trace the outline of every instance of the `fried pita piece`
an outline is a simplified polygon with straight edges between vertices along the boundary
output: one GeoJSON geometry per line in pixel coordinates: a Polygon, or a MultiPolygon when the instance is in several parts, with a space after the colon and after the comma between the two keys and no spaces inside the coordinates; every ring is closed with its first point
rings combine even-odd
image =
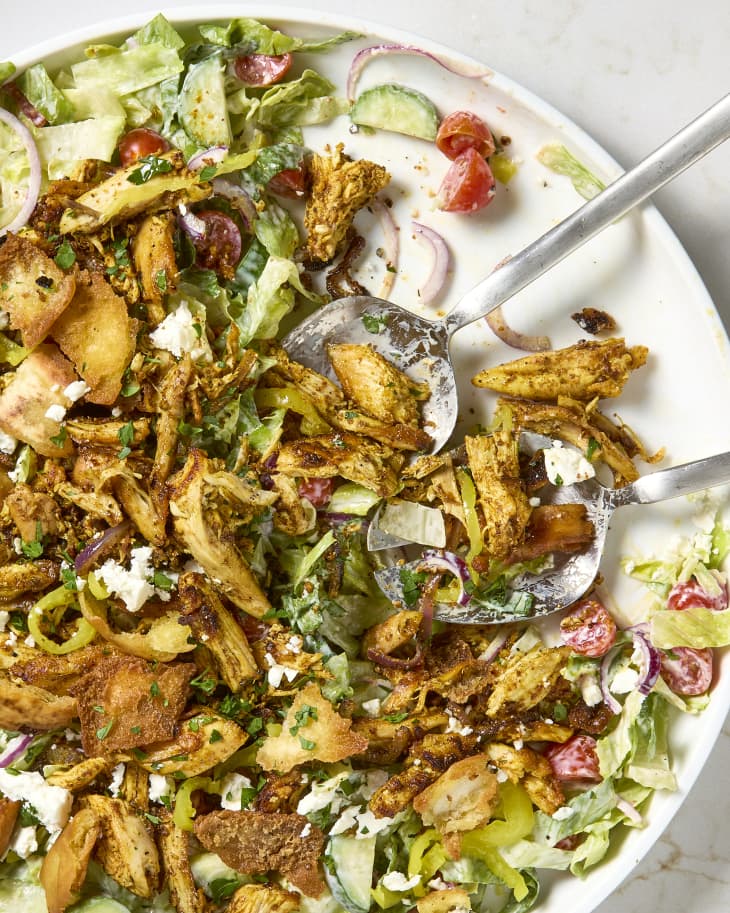
{"type": "Polygon", "coordinates": [[[102,833],[101,823],[94,810],[88,807],[79,809],[51,846],[43,860],[39,875],[40,882],[44,890],[48,913],[62,913],[78,899],[78,894],[85,879],[90,859],[95,846],[102,833]]]}
{"type": "Polygon", "coordinates": [[[368,439],[345,432],[338,432],[299,439],[283,444],[277,452],[276,471],[290,476],[307,478],[312,477],[329,478],[337,476],[359,483],[383,497],[389,497],[395,494],[399,486],[398,477],[391,464],[393,453],[391,449],[368,439]]]}
{"type": "Polygon", "coordinates": [[[649,350],[643,346],[627,347],[623,338],[610,338],[605,340],[581,340],[575,345],[558,350],[536,353],[481,372],[471,380],[474,385],[512,396],[542,401],[554,401],[563,396],[586,402],[596,397],[614,397],[620,394],[631,372],[645,364],[649,350]]]}
{"type": "Polygon", "coordinates": [[[106,873],[120,885],[139,897],[152,898],[158,893],[160,878],[159,854],[150,830],[141,816],[125,801],[96,794],[88,794],[81,799],[81,807],[90,809],[101,824],[101,834],[96,847],[95,856],[106,873]]]}
{"type": "Polygon", "coordinates": [[[324,845],[324,834],[318,827],[311,825],[306,817],[298,814],[271,814],[256,812],[220,810],[198,817],[194,823],[195,836],[206,849],[219,855],[225,864],[244,874],[266,873],[272,870],[278,871],[306,896],[317,897],[323,892],[324,885],[318,866],[324,845]],[[306,836],[301,836],[306,827],[306,836]]]}
{"type": "Polygon", "coordinates": [[[203,890],[197,886],[194,880],[190,864],[189,843],[189,834],[175,825],[170,814],[165,814],[158,830],[160,851],[162,860],[163,874],[173,907],[180,913],[204,913],[209,907],[203,890]]]}
{"type": "Polygon", "coordinates": [[[586,547],[593,541],[595,530],[593,523],[588,519],[585,504],[547,504],[538,506],[532,510],[526,527],[524,540],[509,556],[511,562],[527,561],[546,554],[574,552],[586,547]]]}
{"type": "Polygon", "coordinates": [[[17,731],[30,725],[37,730],[50,730],[68,726],[78,715],[77,702],[73,696],[57,696],[46,690],[35,686],[13,682],[4,673],[0,673],[0,728],[17,731]]]}
{"type": "Polygon", "coordinates": [[[223,603],[204,575],[196,573],[183,573],[178,581],[178,593],[183,604],[181,622],[190,627],[192,634],[212,657],[218,676],[233,693],[238,692],[245,682],[260,676],[260,672],[250,648],[246,634],[234,615],[223,603]]]}
{"type": "Polygon", "coordinates": [[[65,355],[72,361],[80,375],[92,389],[86,395],[87,401],[103,405],[112,405],[121,392],[122,376],[134,355],[138,322],[129,317],[125,300],[117,294],[99,273],[82,273],[73,300],[51,329],[51,334],[65,355]]]}
{"type": "Polygon", "coordinates": [[[287,891],[275,885],[263,884],[247,884],[240,887],[232,896],[226,908],[226,913],[295,913],[300,910],[300,895],[295,892],[287,891]]]}
{"type": "Polygon", "coordinates": [[[284,773],[299,764],[315,761],[333,763],[361,753],[367,748],[367,740],[352,730],[352,722],[337,713],[330,702],[324,697],[316,684],[310,683],[298,692],[282,723],[282,730],[279,735],[266,738],[256,757],[257,763],[265,770],[274,770],[284,773]]]}
{"type": "Polygon", "coordinates": [[[484,521],[483,536],[486,549],[490,556],[497,560],[504,560],[522,541],[531,510],[523,482],[520,478],[517,439],[510,431],[496,431],[492,434],[465,438],[468,461],[474,480],[484,521]]]}
{"type": "Polygon", "coordinates": [[[12,800],[2,797],[0,800],[0,856],[4,857],[10,843],[21,808],[22,803],[20,801],[12,800]]]}
{"type": "Polygon", "coordinates": [[[546,814],[551,815],[566,802],[560,783],[554,775],[550,763],[545,757],[528,747],[517,749],[512,746],[498,742],[490,742],[485,748],[485,752],[494,765],[507,776],[511,782],[522,785],[535,805],[546,814]]]}
{"type": "Polygon", "coordinates": [[[525,653],[521,653],[510,658],[497,680],[487,703],[487,715],[491,717],[510,714],[518,714],[534,707],[550,693],[567,661],[571,651],[569,647],[558,647],[552,648],[537,646],[525,653]]]}
{"type": "Polygon", "coordinates": [[[137,657],[122,655],[101,658],[91,671],[81,678],[71,690],[78,699],[83,748],[87,755],[93,757],[133,748],[170,738],[176,734],[178,721],[186,703],[189,681],[196,673],[196,667],[191,663],[151,663],[137,657]]]}
{"type": "Polygon", "coordinates": [[[443,834],[468,831],[482,826],[488,822],[498,802],[498,781],[496,775],[488,768],[489,758],[482,753],[455,762],[433,783],[415,797],[413,807],[426,825],[433,825],[443,834]]]}
{"type": "Polygon", "coordinates": [[[0,250],[0,309],[8,312],[10,329],[19,330],[24,347],[33,348],[44,339],[53,323],[63,312],[72,300],[76,286],[75,276],[60,269],[53,260],[28,239],[9,234],[0,250]]]}
{"type": "Polygon", "coordinates": [[[152,309],[153,315],[160,318],[153,323],[158,323],[165,317],[162,308],[163,294],[167,294],[174,290],[178,272],[173,240],[175,220],[172,214],[168,212],[149,215],[144,217],[132,242],[132,258],[141,283],[143,300],[158,306],[160,310],[152,309]]]}
{"type": "MultiPolygon", "coordinates": [[[[41,592],[58,580],[59,576],[59,566],[48,559],[40,559],[30,563],[11,563],[0,567],[0,603],[11,601],[27,593],[41,592]]],[[[34,541],[34,535],[30,541],[34,541]]]]}
{"type": "Polygon", "coordinates": [[[389,424],[403,424],[418,428],[420,421],[418,403],[427,400],[431,392],[428,384],[414,381],[394,366],[370,345],[352,344],[328,344],[327,349],[328,357],[347,397],[365,413],[389,424]]]}
{"type": "Polygon", "coordinates": [[[45,343],[37,347],[18,367],[0,394],[0,429],[18,439],[29,444],[41,455],[51,457],[69,456],[73,449],[71,442],[61,434],[61,421],[46,416],[51,406],[59,406],[65,411],[70,402],[62,392],[68,385],[77,380],[77,376],[70,363],[54,344],[45,343]]]}
{"type": "Polygon", "coordinates": [[[345,238],[357,212],[364,207],[388,184],[390,177],[386,169],[379,165],[366,160],[353,161],[344,154],[344,145],[339,143],[333,153],[328,147],[326,155],[313,155],[310,162],[311,189],[306,204],[304,223],[307,235],[306,252],[309,259],[327,264],[333,259],[345,238]]]}

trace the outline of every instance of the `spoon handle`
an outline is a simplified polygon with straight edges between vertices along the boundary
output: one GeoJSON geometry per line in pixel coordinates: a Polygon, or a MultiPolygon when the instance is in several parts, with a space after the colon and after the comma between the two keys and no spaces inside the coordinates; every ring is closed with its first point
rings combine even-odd
{"type": "Polygon", "coordinates": [[[488,314],[590,239],[674,178],[730,136],[730,94],[727,94],[706,111],[630,170],[560,223],[497,268],[462,298],[443,321],[449,337],[459,329],[488,314]]]}
{"type": "Polygon", "coordinates": [[[617,507],[627,504],[653,503],[692,493],[730,482],[730,452],[725,452],[692,462],[651,473],[622,488],[616,489],[612,492],[613,505],[617,507]]]}

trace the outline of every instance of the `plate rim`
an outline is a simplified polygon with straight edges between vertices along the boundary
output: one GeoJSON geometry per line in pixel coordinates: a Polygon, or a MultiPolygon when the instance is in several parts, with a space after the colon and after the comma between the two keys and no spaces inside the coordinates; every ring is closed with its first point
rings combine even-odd
{"type": "MultiPolygon", "coordinates": [[[[250,3],[237,4],[213,2],[201,5],[161,6],[155,10],[142,10],[112,17],[102,17],[85,25],[26,47],[7,56],[19,70],[97,40],[132,33],[160,12],[174,25],[192,26],[198,23],[249,17],[272,23],[289,23],[361,32],[366,39],[370,36],[392,39],[394,43],[410,44],[464,63],[489,67],[490,75],[482,81],[505,91],[587,153],[613,180],[625,171],[622,165],[582,127],[543,98],[503,72],[494,70],[484,61],[410,30],[394,27],[366,18],[328,10],[310,10],[293,5],[250,3]]],[[[724,701],[713,700],[697,718],[703,721],[703,732],[711,736],[704,760],[682,774],[677,790],[663,797],[658,809],[652,797],[648,828],[622,835],[621,845],[631,836],[631,860],[626,864],[626,848],[613,842],[608,857],[583,879],[573,876],[561,877],[561,881],[581,887],[581,896],[590,898],[587,906],[579,899],[572,913],[590,913],[635,874],[640,863],[659,840],[684,803],[716,745],[730,707],[730,649],[725,648],[721,656],[724,701]]],[[[726,328],[700,273],[668,221],[650,199],[637,208],[651,233],[673,256],[696,300],[697,315],[705,319],[721,354],[730,393],[730,328],[726,328]]],[[[535,911],[543,909],[539,900],[535,911]]]]}

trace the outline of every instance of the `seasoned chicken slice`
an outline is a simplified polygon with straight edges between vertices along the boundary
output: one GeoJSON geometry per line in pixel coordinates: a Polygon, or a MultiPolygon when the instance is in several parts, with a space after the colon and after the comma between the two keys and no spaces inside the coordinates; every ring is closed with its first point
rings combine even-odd
{"type": "Polygon", "coordinates": [[[22,802],[15,800],[11,800],[4,797],[0,799],[0,856],[4,857],[10,843],[21,808],[22,802]]]}
{"type": "Polygon", "coordinates": [[[487,715],[493,717],[506,713],[518,714],[535,706],[549,694],[566,663],[571,651],[569,647],[550,648],[541,646],[537,646],[526,653],[521,653],[511,656],[496,682],[487,704],[487,715]]]}
{"type": "Polygon", "coordinates": [[[304,225],[307,234],[306,251],[309,258],[326,264],[333,259],[346,235],[358,211],[370,203],[377,193],[388,184],[390,177],[386,169],[379,165],[366,160],[352,161],[344,153],[344,145],[339,143],[329,155],[313,155],[310,166],[311,190],[306,204],[304,225]]]}
{"type": "Polygon", "coordinates": [[[343,408],[339,410],[331,417],[334,425],[342,430],[367,436],[396,450],[416,451],[428,449],[432,445],[433,441],[430,435],[418,428],[401,423],[391,424],[352,409],[343,408]]]}
{"type": "Polygon", "coordinates": [[[274,770],[285,773],[297,765],[315,761],[334,763],[362,753],[367,747],[367,740],[352,730],[352,721],[338,714],[329,700],[324,698],[317,684],[310,683],[298,692],[282,723],[282,730],[279,735],[267,737],[257,754],[256,761],[265,770],[274,770]]]}
{"type": "Polygon", "coordinates": [[[72,443],[61,432],[62,417],[70,404],[63,392],[70,384],[78,379],[70,363],[54,345],[45,343],[38,346],[17,368],[0,394],[0,430],[30,445],[40,454],[51,457],[65,457],[72,452],[72,443]]]}
{"type": "Polygon", "coordinates": [[[31,721],[34,728],[40,730],[50,730],[67,726],[78,716],[76,698],[69,696],[57,696],[46,690],[33,685],[15,683],[3,673],[0,677],[0,728],[17,731],[27,726],[31,721]]]}
{"type": "Polygon", "coordinates": [[[165,312],[162,308],[163,294],[167,294],[174,290],[178,271],[173,242],[174,219],[171,213],[159,213],[145,216],[132,242],[132,257],[141,282],[143,300],[157,306],[159,310],[152,308],[153,315],[160,318],[151,322],[155,325],[164,319],[165,312]]]}
{"type": "Polygon", "coordinates": [[[78,898],[78,894],[85,879],[92,852],[102,832],[102,825],[94,810],[88,807],[79,809],[51,846],[44,858],[40,869],[39,880],[44,889],[48,913],[63,913],[78,898]]]}
{"type": "Polygon", "coordinates": [[[120,885],[139,897],[153,898],[159,889],[160,871],[159,854],[153,838],[143,818],[137,814],[130,804],[118,799],[90,793],[81,799],[81,807],[92,811],[101,825],[101,834],[96,847],[95,855],[105,872],[120,885]]]}
{"type": "Polygon", "coordinates": [[[100,659],[91,670],[74,685],[72,691],[78,701],[84,751],[91,757],[145,745],[171,737],[176,734],[178,720],[184,708],[188,692],[188,683],[195,674],[195,666],[190,663],[168,664],[153,664],[137,657],[118,655],[100,659]]]}
{"type": "MultiPolygon", "coordinates": [[[[11,601],[27,593],[41,592],[59,579],[59,566],[48,559],[39,559],[31,563],[10,563],[0,567],[0,603],[11,601]]],[[[36,535],[32,535],[29,541],[33,541],[36,535]]]]}
{"type": "Polygon", "coordinates": [[[485,754],[479,754],[455,762],[437,780],[416,796],[412,806],[426,825],[434,825],[442,834],[468,831],[482,826],[488,822],[498,801],[498,781],[496,775],[488,768],[489,758],[485,754]]]}
{"type": "Polygon", "coordinates": [[[103,405],[112,405],[121,391],[122,376],[134,355],[138,321],[130,318],[125,300],[115,292],[102,276],[96,273],[81,273],[73,300],[51,328],[51,335],[91,389],[86,395],[87,401],[103,405]]]}
{"type": "Polygon", "coordinates": [[[277,361],[276,372],[294,383],[314,404],[318,411],[327,416],[332,412],[345,407],[346,403],[342,390],[326,377],[300,363],[291,360],[283,348],[274,346],[270,353],[277,361]]]}
{"type": "Polygon", "coordinates": [[[26,484],[19,482],[5,499],[5,504],[22,540],[28,542],[50,535],[55,536],[61,531],[61,519],[58,505],[50,496],[41,492],[35,492],[26,484]]]}
{"type": "Polygon", "coordinates": [[[325,887],[319,871],[319,862],[324,846],[324,833],[303,815],[221,810],[197,817],[194,824],[195,835],[203,846],[210,851],[218,854],[225,864],[244,874],[263,874],[272,870],[278,871],[305,895],[318,898],[325,887]]]}
{"type": "Polygon", "coordinates": [[[525,561],[550,553],[564,553],[576,551],[587,546],[594,539],[595,531],[593,523],[588,519],[585,504],[546,504],[535,507],[532,511],[526,528],[524,541],[511,554],[510,561],[525,561]]]}
{"type": "Polygon", "coordinates": [[[307,478],[312,477],[328,478],[338,476],[359,483],[383,497],[393,496],[399,488],[398,477],[390,463],[393,451],[381,444],[346,432],[338,432],[299,439],[283,444],[277,452],[276,471],[291,476],[307,478]]]}
{"type": "Polygon", "coordinates": [[[300,909],[300,895],[295,892],[287,891],[277,886],[268,884],[247,884],[240,887],[232,896],[226,908],[226,913],[297,913],[300,909]]]}
{"type": "Polygon", "coordinates": [[[514,783],[522,785],[536,806],[546,814],[551,815],[564,804],[565,798],[559,782],[553,773],[550,763],[545,757],[528,747],[517,749],[512,746],[498,742],[491,742],[485,747],[485,752],[494,765],[514,783]]]}
{"type": "Polygon", "coordinates": [[[166,172],[160,171],[141,183],[134,180],[134,173],[139,171],[140,163],[136,161],[95,186],[77,198],[63,214],[60,221],[60,234],[74,233],[91,234],[108,223],[115,223],[129,219],[142,212],[147,214],[166,209],[174,209],[180,202],[191,203],[207,198],[212,193],[210,184],[200,181],[198,175],[187,170],[182,152],[176,150],[156,156],[170,166],[166,172]]]}
{"type": "Polygon", "coordinates": [[[164,875],[172,904],[179,913],[204,913],[208,908],[208,903],[202,889],[197,887],[192,874],[189,850],[189,834],[174,823],[170,815],[166,813],[159,828],[159,844],[164,875]]]}
{"type": "Polygon", "coordinates": [[[474,480],[484,520],[483,540],[490,557],[499,560],[507,559],[511,553],[522,541],[531,510],[524,485],[520,478],[517,445],[517,441],[512,432],[496,431],[492,434],[465,438],[468,461],[474,480]]]}
{"type": "Polygon", "coordinates": [[[614,397],[620,394],[631,372],[645,364],[649,350],[643,346],[627,347],[622,337],[604,340],[582,340],[572,346],[558,350],[535,353],[505,364],[481,372],[472,379],[474,386],[487,388],[512,396],[543,401],[554,400],[564,396],[587,402],[595,397],[614,397]]]}
{"type": "Polygon", "coordinates": [[[181,722],[179,734],[174,739],[146,746],[143,757],[138,757],[137,763],[148,772],[183,779],[199,775],[228,760],[248,739],[248,735],[238,724],[206,707],[199,713],[181,722]]]}
{"type": "Polygon", "coordinates": [[[0,248],[0,309],[8,314],[10,328],[20,331],[23,345],[28,348],[33,348],[45,338],[51,326],[72,300],[76,286],[75,276],[60,269],[53,260],[28,239],[9,234],[0,248]]]}
{"type": "Polygon", "coordinates": [[[429,398],[430,390],[427,384],[414,381],[394,366],[370,345],[350,344],[330,344],[327,348],[328,357],[347,397],[362,411],[384,422],[392,424],[405,424],[418,428],[420,423],[419,403],[429,398]]]}

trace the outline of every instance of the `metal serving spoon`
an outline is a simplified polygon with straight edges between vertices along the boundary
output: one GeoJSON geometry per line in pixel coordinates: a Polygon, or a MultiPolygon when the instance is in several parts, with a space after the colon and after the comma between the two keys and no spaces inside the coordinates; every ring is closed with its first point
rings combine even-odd
{"type": "Polygon", "coordinates": [[[446,317],[440,320],[428,320],[385,300],[366,296],[354,296],[336,300],[312,314],[284,338],[283,345],[293,359],[325,375],[332,375],[326,349],[328,343],[368,343],[415,379],[428,382],[433,393],[423,405],[423,423],[433,438],[433,451],[437,452],[446,444],[454,430],[458,409],[456,380],[449,352],[449,342],[455,332],[488,314],[628,211],[640,203],[730,136],[730,98],[728,94],[637,165],[551,230],[502,264],[462,298],[446,317]],[[378,326],[379,332],[369,332],[366,326],[378,326]]]}
{"type": "MultiPolygon", "coordinates": [[[[568,607],[583,596],[590,589],[597,575],[611,518],[615,510],[626,505],[656,503],[730,482],[730,451],[649,474],[622,488],[614,489],[602,485],[594,478],[568,486],[552,488],[552,497],[542,499],[554,503],[580,503],[585,505],[588,519],[594,524],[595,538],[584,552],[556,556],[554,566],[538,574],[525,574],[511,582],[509,589],[514,596],[525,595],[520,614],[515,614],[497,605],[483,605],[474,600],[462,606],[437,603],[434,607],[434,617],[443,622],[467,624],[502,623],[547,615],[568,607]]],[[[375,571],[375,577],[380,587],[388,598],[404,605],[403,567],[416,571],[424,563],[421,559],[375,571]]],[[[539,445],[550,446],[552,442],[544,437],[539,445]]],[[[535,444],[540,436],[530,435],[535,444]]]]}

